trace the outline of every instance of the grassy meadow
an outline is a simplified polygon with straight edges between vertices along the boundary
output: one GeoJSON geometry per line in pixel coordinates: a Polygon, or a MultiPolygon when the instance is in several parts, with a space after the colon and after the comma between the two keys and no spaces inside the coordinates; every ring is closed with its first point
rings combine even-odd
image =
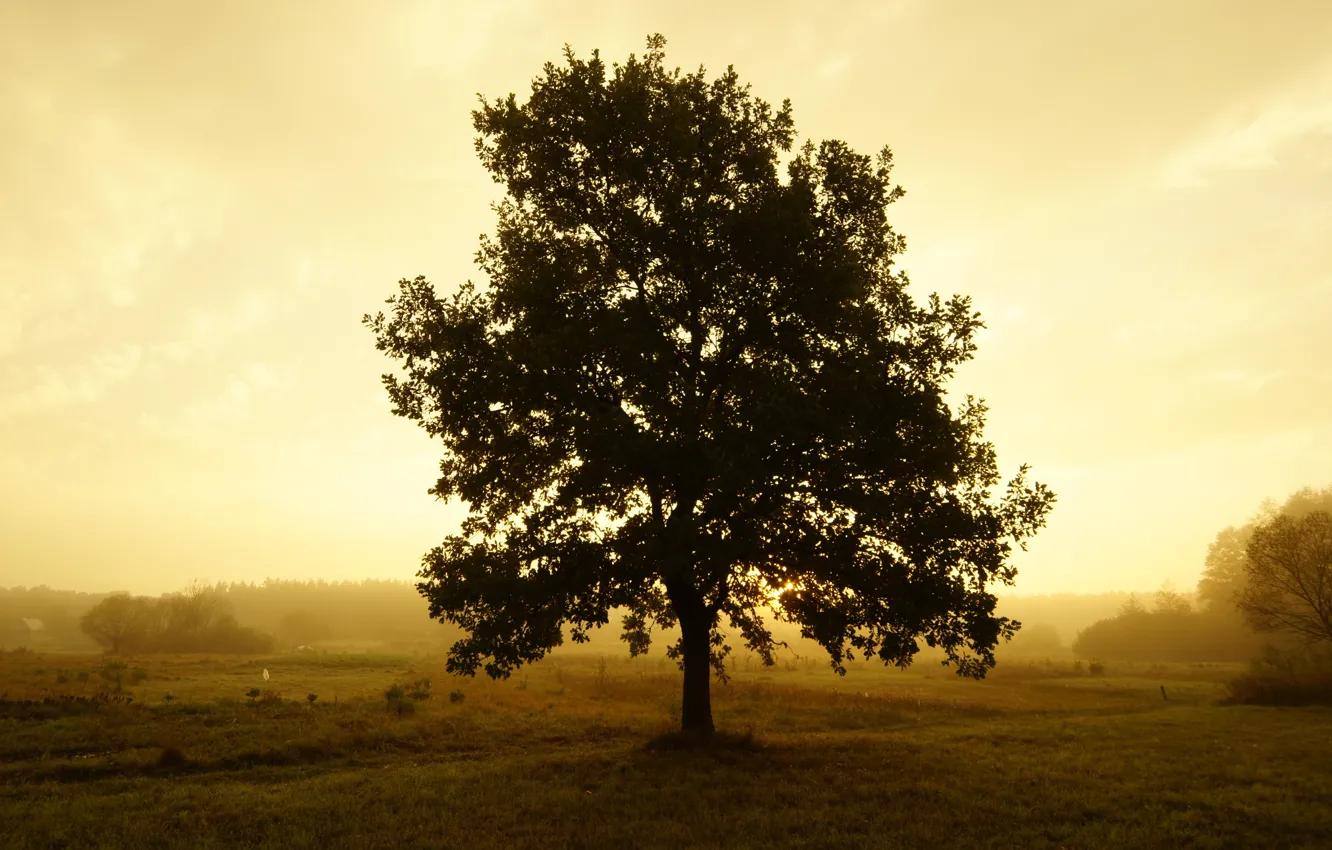
{"type": "Polygon", "coordinates": [[[671,735],[679,710],[679,672],[667,661],[562,653],[503,682],[449,677],[441,657],[321,653],[263,658],[144,655],[102,677],[100,655],[0,653],[0,848],[115,847],[767,847],[1332,847],[1332,711],[1321,708],[1266,708],[1222,704],[1227,666],[1113,666],[1096,676],[1065,662],[1007,662],[983,682],[964,681],[928,662],[903,672],[860,663],[841,679],[816,660],[793,660],[768,669],[740,660],[728,685],[714,684],[714,713],[722,736],[710,750],[682,749],[671,735]],[[91,699],[113,689],[117,674],[124,692],[116,700],[91,699]],[[384,694],[397,682],[404,690],[392,706],[384,694]]]}

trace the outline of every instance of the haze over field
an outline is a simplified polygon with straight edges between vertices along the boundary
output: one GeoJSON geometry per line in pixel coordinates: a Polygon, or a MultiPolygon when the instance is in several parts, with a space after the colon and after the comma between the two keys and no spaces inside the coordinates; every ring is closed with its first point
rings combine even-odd
{"type": "Polygon", "coordinates": [[[1249,518],[1262,499],[1332,482],[1332,380],[1325,367],[1332,349],[1332,9],[1324,3],[1010,3],[845,2],[834,15],[814,4],[406,3],[32,3],[0,6],[0,519],[0,583],[157,593],[200,579],[411,577],[423,551],[454,529],[462,513],[428,498],[440,452],[414,426],[392,418],[377,376],[389,367],[360,323],[405,276],[428,275],[443,292],[477,273],[471,261],[499,193],[472,152],[474,95],[526,94],[533,72],[569,42],[581,56],[598,47],[609,61],[641,50],[645,33],[665,33],[672,63],[736,69],[769,102],[790,98],[805,138],[842,138],[863,152],[890,144],[907,197],[890,209],[917,293],[971,294],[990,327],[953,389],[986,397],[1004,472],[1025,461],[1060,497],[1047,530],[1017,559],[1020,593],[1192,587],[1216,531],[1249,518]]]}

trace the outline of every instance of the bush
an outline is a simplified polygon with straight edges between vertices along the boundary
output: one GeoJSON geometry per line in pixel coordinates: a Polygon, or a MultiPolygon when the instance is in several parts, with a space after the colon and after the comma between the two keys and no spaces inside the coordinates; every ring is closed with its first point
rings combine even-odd
{"type": "Polygon", "coordinates": [[[121,661],[106,661],[98,671],[99,675],[103,681],[113,685],[116,692],[120,692],[123,688],[122,680],[128,665],[121,661]]]}
{"type": "Polygon", "coordinates": [[[1228,694],[1224,702],[1231,704],[1284,706],[1309,705],[1332,705],[1332,653],[1315,651],[1287,652],[1268,650],[1262,659],[1252,663],[1249,670],[1225,682],[1228,694]]]}
{"type": "MultiPolygon", "coordinates": [[[[385,691],[385,697],[388,710],[397,713],[399,717],[414,713],[417,707],[410,699],[419,699],[417,690],[408,691],[403,685],[395,682],[390,688],[385,691]]],[[[411,687],[415,688],[415,684],[411,687]]]]}
{"type": "Polygon", "coordinates": [[[455,689],[449,693],[450,702],[455,703],[461,703],[465,698],[465,694],[460,690],[455,689]]]}

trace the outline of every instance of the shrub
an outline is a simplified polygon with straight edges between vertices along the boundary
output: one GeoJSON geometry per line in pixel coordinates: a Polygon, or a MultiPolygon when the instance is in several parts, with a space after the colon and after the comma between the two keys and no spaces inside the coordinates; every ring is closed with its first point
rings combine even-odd
{"type": "Polygon", "coordinates": [[[1332,705],[1332,654],[1313,651],[1291,652],[1268,650],[1262,659],[1253,662],[1248,670],[1226,682],[1227,695],[1224,702],[1234,704],[1288,706],[1301,705],[1332,705]]]}
{"type": "Polygon", "coordinates": [[[461,703],[465,698],[465,694],[460,690],[456,689],[450,692],[449,697],[451,703],[461,703]]]}
{"type": "Polygon", "coordinates": [[[98,671],[100,677],[106,682],[113,685],[116,692],[123,690],[122,680],[128,666],[122,661],[106,661],[98,671]]]}
{"type": "Polygon", "coordinates": [[[1105,672],[1105,667],[1103,663],[1099,661],[1093,660],[1088,664],[1088,670],[1090,674],[1096,676],[1103,675],[1105,672]]]}
{"type": "Polygon", "coordinates": [[[308,693],[306,699],[309,704],[312,705],[317,701],[318,695],[314,693],[308,693]]]}
{"type": "Polygon", "coordinates": [[[253,702],[257,698],[263,693],[258,687],[253,687],[244,694],[253,702]]]}

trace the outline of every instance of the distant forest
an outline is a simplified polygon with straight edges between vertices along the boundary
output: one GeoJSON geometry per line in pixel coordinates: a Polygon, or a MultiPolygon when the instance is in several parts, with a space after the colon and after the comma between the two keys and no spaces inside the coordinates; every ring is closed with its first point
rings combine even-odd
{"type": "MultiPolygon", "coordinates": [[[[999,597],[999,613],[1024,623],[1015,640],[999,649],[1001,657],[1066,659],[1075,657],[1136,660],[1239,660],[1251,657],[1259,642],[1234,616],[1219,619],[1179,609],[1178,602],[1193,604],[1176,594],[1171,611],[1158,616],[1134,594],[1125,593],[1022,595],[999,597]],[[1142,640],[1118,634],[1126,624],[1146,637],[1142,640]],[[1138,618],[1129,623],[1123,620],[1125,610],[1138,618]],[[1214,640],[1219,629],[1225,640],[1214,640]],[[1202,623],[1210,628],[1189,628],[1202,623]]],[[[458,629],[429,620],[425,603],[412,582],[381,580],[331,582],[270,580],[260,583],[220,583],[199,588],[217,599],[219,611],[232,616],[239,624],[269,637],[273,651],[288,651],[301,645],[319,648],[443,651],[459,635],[458,629]]],[[[37,587],[0,588],[0,649],[21,647],[94,652],[100,647],[80,626],[81,617],[110,595],[37,587]],[[25,628],[33,620],[40,628],[25,628]]],[[[619,639],[619,623],[614,617],[608,627],[595,634],[588,649],[610,654],[628,651],[619,639]]],[[[779,625],[779,636],[791,643],[791,652],[818,658],[818,647],[779,625]]],[[[165,594],[166,601],[182,594],[165,594]]]]}
{"type": "MultiPolygon", "coordinates": [[[[262,583],[219,583],[194,589],[214,598],[219,612],[271,638],[271,648],[280,651],[304,645],[320,645],[341,648],[442,649],[457,636],[457,631],[429,620],[424,602],[411,582],[374,580],[337,582],[268,580],[262,583]]],[[[80,621],[88,611],[115,593],[88,593],[40,587],[0,589],[0,647],[13,648],[22,644],[31,648],[95,651],[99,645],[81,629],[80,621]],[[25,621],[38,621],[39,628],[26,627],[25,621]]],[[[156,602],[183,595],[165,594],[156,602]]]]}

